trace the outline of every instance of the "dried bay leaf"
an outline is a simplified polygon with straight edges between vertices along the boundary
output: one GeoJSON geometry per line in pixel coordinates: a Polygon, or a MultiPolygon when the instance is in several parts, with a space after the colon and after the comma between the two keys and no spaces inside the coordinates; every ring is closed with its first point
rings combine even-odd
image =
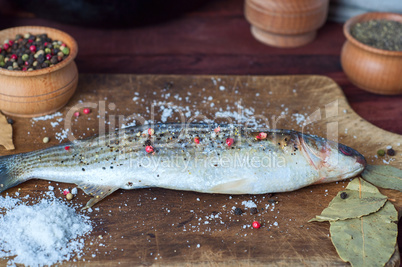
{"type": "Polygon", "coordinates": [[[331,239],[340,257],[345,261],[349,262],[354,266],[384,266],[388,261],[394,252],[397,239],[398,228],[396,223],[398,214],[393,205],[389,201],[379,211],[363,217],[353,219],[341,220],[330,222],[330,227],[331,239]]]}
{"type": "Polygon", "coordinates": [[[402,192],[402,170],[396,168],[388,165],[368,165],[362,174],[362,177],[367,181],[375,185],[383,188],[394,189],[402,192]]]}
{"type": "Polygon", "coordinates": [[[12,125],[10,125],[7,121],[6,117],[0,112],[0,145],[3,145],[7,150],[11,150],[15,149],[12,138],[12,125]]]}
{"type": "Polygon", "coordinates": [[[323,210],[321,214],[310,220],[309,222],[314,221],[331,221],[344,220],[352,218],[357,218],[376,212],[384,206],[387,200],[387,197],[381,194],[377,188],[369,183],[359,178],[357,178],[350,182],[344,191],[338,193],[330,203],[328,207],[323,210]],[[346,193],[347,197],[344,199],[340,198],[342,193],[346,193]]]}

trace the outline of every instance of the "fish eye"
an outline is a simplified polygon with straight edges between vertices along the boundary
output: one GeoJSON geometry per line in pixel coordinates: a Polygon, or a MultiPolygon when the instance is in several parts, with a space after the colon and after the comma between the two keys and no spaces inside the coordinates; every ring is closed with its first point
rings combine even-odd
{"type": "Polygon", "coordinates": [[[345,146],[340,146],[339,149],[343,154],[347,156],[351,156],[353,154],[353,150],[349,147],[345,146]]]}

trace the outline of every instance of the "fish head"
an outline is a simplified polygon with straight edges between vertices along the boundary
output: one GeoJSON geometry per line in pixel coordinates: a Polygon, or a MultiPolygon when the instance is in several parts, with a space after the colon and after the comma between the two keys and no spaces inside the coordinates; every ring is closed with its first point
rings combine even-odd
{"type": "Polygon", "coordinates": [[[367,164],[364,156],[355,150],[345,145],[316,136],[312,135],[300,134],[299,138],[302,151],[308,159],[311,165],[319,171],[320,175],[320,180],[316,183],[323,183],[341,180],[353,177],[357,175],[363,171],[367,164]]]}

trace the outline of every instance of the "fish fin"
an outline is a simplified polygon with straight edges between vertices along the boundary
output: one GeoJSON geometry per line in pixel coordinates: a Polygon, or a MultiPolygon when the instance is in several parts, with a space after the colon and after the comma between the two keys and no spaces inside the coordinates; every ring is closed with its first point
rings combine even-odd
{"type": "Polygon", "coordinates": [[[238,179],[240,180],[236,180],[220,184],[217,185],[209,189],[208,192],[212,193],[229,194],[249,194],[253,192],[252,186],[253,182],[248,179],[238,179]]]}
{"type": "Polygon", "coordinates": [[[86,203],[85,207],[82,208],[82,210],[90,208],[94,205],[102,200],[111,194],[118,189],[119,189],[119,187],[99,185],[81,183],[77,185],[88,195],[92,196],[92,198],[86,203]]]}
{"type": "Polygon", "coordinates": [[[11,156],[5,156],[0,158],[0,193],[8,189],[26,181],[26,179],[22,179],[14,170],[14,166],[13,162],[15,157],[14,155],[9,155],[11,156]]]}

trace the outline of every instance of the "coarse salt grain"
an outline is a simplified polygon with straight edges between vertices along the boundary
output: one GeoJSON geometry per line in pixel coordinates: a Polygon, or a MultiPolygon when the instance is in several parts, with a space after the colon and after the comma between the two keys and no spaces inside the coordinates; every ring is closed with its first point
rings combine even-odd
{"type": "Polygon", "coordinates": [[[59,112],[55,112],[57,113],[52,114],[39,117],[32,118],[33,121],[43,121],[55,118],[55,117],[59,117],[63,115],[63,114],[59,112]]]}
{"type": "Polygon", "coordinates": [[[247,208],[255,208],[258,206],[251,200],[247,201],[243,201],[242,204],[243,205],[247,208]]]}

